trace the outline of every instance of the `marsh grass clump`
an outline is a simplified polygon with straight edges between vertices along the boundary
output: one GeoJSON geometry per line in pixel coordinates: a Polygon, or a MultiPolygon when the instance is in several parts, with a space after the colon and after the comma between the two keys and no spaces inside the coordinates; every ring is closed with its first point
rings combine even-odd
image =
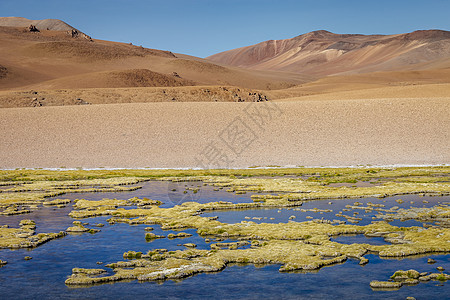
{"type": "Polygon", "coordinates": [[[107,271],[103,269],[91,269],[77,268],[73,268],[72,271],[73,274],[77,274],[94,275],[98,275],[104,273],[108,272],[107,271]]]}
{"type": "Polygon", "coordinates": [[[400,281],[408,279],[417,279],[420,277],[420,273],[417,271],[412,269],[407,271],[400,270],[395,272],[390,278],[391,279],[396,281],[400,281]]]}
{"type": "Polygon", "coordinates": [[[147,241],[151,241],[157,239],[165,238],[165,236],[159,235],[154,234],[154,233],[149,232],[145,234],[145,238],[147,241]]]}
{"type": "Polygon", "coordinates": [[[441,204],[431,207],[427,208],[423,207],[422,208],[412,207],[408,209],[400,209],[380,210],[376,217],[380,219],[391,220],[416,220],[423,223],[427,222],[436,224],[440,227],[450,228],[450,207],[445,204],[441,204]]]}
{"type": "Polygon", "coordinates": [[[74,221],[73,224],[75,226],[72,226],[66,229],[66,232],[73,233],[78,233],[89,232],[90,230],[90,229],[85,227],[80,221],[74,221]]]}
{"type": "Polygon", "coordinates": [[[375,281],[375,280],[370,282],[370,287],[374,289],[388,289],[386,290],[393,289],[399,289],[403,285],[401,282],[383,281],[375,281]]]}
{"type": "Polygon", "coordinates": [[[74,209],[68,214],[73,218],[84,218],[100,216],[114,215],[115,211],[118,207],[122,207],[135,206],[142,210],[150,208],[153,206],[157,206],[162,204],[162,202],[157,200],[151,200],[147,198],[140,199],[136,197],[127,200],[109,199],[105,199],[94,201],[87,200],[83,199],[79,199],[75,201],[74,209]]]}
{"type": "Polygon", "coordinates": [[[31,220],[22,220],[20,228],[12,228],[4,226],[0,227],[0,249],[5,248],[13,249],[28,248],[33,248],[45,243],[51,240],[65,236],[66,232],[62,231],[58,233],[43,233],[35,234],[34,230],[36,227],[35,222],[31,220]]]}
{"type": "Polygon", "coordinates": [[[128,259],[140,259],[142,256],[142,252],[128,251],[123,254],[123,258],[128,259]]]}
{"type": "Polygon", "coordinates": [[[450,279],[450,276],[446,274],[440,274],[436,276],[435,279],[439,281],[446,281],[450,279]]]}
{"type": "Polygon", "coordinates": [[[26,208],[25,206],[21,206],[14,204],[10,205],[6,205],[4,210],[2,211],[0,211],[0,215],[10,216],[15,215],[26,214],[31,213],[31,210],[26,208]]]}
{"type": "Polygon", "coordinates": [[[71,203],[71,200],[69,199],[57,199],[49,201],[44,201],[42,204],[45,206],[54,206],[65,205],[71,203]]]}
{"type": "Polygon", "coordinates": [[[179,238],[183,238],[190,237],[193,235],[188,233],[183,232],[179,232],[181,233],[175,234],[172,233],[167,235],[167,238],[172,239],[179,238]]]}
{"type": "Polygon", "coordinates": [[[373,288],[393,288],[391,287],[399,288],[404,285],[415,285],[421,282],[426,282],[432,280],[444,282],[450,279],[450,275],[442,273],[433,273],[429,274],[426,272],[421,273],[413,269],[405,271],[401,270],[396,271],[390,278],[393,281],[372,281],[369,285],[373,288]]]}

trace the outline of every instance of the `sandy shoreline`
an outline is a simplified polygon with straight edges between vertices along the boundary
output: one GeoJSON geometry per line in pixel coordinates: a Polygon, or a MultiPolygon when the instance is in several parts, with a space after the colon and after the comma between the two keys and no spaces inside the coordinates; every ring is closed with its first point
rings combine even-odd
{"type": "Polygon", "coordinates": [[[0,109],[0,168],[102,168],[246,168],[252,166],[336,166],[377,165],[437,165],[450,163],[450,98],[417,99],[324,100],[279,102],[275,104],[253,103],[147,103],[0,109]]]}

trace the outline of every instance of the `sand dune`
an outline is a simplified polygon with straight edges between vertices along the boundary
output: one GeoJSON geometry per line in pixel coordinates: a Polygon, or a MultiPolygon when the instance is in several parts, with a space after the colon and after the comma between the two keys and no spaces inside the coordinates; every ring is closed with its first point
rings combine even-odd
{"type": "Polygon", "coordinates": [[[271,118],[266,118],[263,126],[244,112],[249,111],[255,116],[256,109],[264,110],[266,103],[147,103],[0,109],[0,125],[2,136],[0,147],[0,168],[31,167],[148,167],[157,168],[202,167],[202,163],[212,167],[246,167],[254,165],[306,165],[346,165],[369,164],[379,165],[394,164],[435,164],[450,163],[450,121],[450,99],[429,99],[325,100],[278,102],[280,111],[272,109],[271,118]],[[243,139],[234,140],[232,132],[237,128],[241,128],[243,139]],[[216,158],[215,151],[227,156],[228,162],[216,158]]]}

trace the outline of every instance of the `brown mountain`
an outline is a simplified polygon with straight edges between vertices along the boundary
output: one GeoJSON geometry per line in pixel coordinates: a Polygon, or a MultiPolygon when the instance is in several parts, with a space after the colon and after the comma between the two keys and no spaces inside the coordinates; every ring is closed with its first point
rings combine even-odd
{"type": "Polygon", "coordinates": [[[0,19],[0,90],[15,88],[53,89],[64,88],[101,88],[157,86],[204,85],[237,85],[248,88],[264,89],[289,87],[310,79],[298,74],[287,74],[276,72],[258,72],[232,67],[220,66],[200,58],[159,50],[146,48],[128,43],[123,43],[92,39],[79,31],[77,35],[72,35],[75,28],[60,20],[49,19],[43,20],[30,20],[23,18],[8,17],[0,19]],[[32,32],[28,30],[29,25],[35,25],[40,32],[32,32]]]}
{"type": "Polygon", "coordinates": [[[206,58],[213,62],[250,69],[292,72],[320,76],[347,73],[362,73],[380,71],[421,70],[443,65],[446,67],[450,66],[450,32],[439,30],[423,30],[404,34],[388,35],[336,34],[322,30],[308,33],[290,39],[280,40],[270,40],[254,45],[231,50],[216,54],[206,58]]]}
{"type": "Polygon", "coordinates": [[[447,96],[450,85],[449,32],[433,30],[390,36],[337,35],[326,31],[317,31],[288,40],[267,42],[218,54],[206,59],[123,43],[92,39],[63,21],[51,19],[38,21],[21,18],[0,18],[0,107],[61,105],[90,103],[161,102],[183,101],[196,102],[252,101],[260,99],[295,99],[333,93],[339,93],[336,98],[399,97],[406,95],[417,95],[417,91],[410,86],[427,85],[428,89],[421,88],[421,96],[447,96]],[[35,25],[40,32],[30,32],[29,25],[35,25]],[[325,76],[330,74],[340,74],[340,76],[325,76]],[[344,94],[351,91],[351,95],[344,94]]]}
{"type": "Polygon", "coordinates": [[[27,19],[22,17],[0,17],[0,26],[11,27],[28,27],[31,25],[37,26],[35,27],[40,30],[65,31],[71,30],[75,28],[64,22],[60,20],[56,19],[32,20],[27,19]]]}

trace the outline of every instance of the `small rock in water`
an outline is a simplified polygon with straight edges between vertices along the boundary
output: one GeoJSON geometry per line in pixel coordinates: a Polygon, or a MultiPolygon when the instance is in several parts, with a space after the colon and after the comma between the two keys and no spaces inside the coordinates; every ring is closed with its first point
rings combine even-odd
{"type": "Polygon", "coordinates": [[[405,299],[410,300],[416,300],[416,298],[414,297],[408,297],[405,299]]]}
{"type": "Polygon", "coordinates": [[[440,271],[444,271],[446,269],[444,268],[440,266],[439,265],[436,269],[440,271]]]}
{"type": "Polygon", "coordinates": [[[24,259],[26,260],[30,260],[33,258],[30,256],[25,256],[24,259]]]}
{"type": "Polygon", "coordinates": [[[428,258],[427,263],[429,264],[433,264],[437,262],[433,259],[431,258],[428,258]]]}

